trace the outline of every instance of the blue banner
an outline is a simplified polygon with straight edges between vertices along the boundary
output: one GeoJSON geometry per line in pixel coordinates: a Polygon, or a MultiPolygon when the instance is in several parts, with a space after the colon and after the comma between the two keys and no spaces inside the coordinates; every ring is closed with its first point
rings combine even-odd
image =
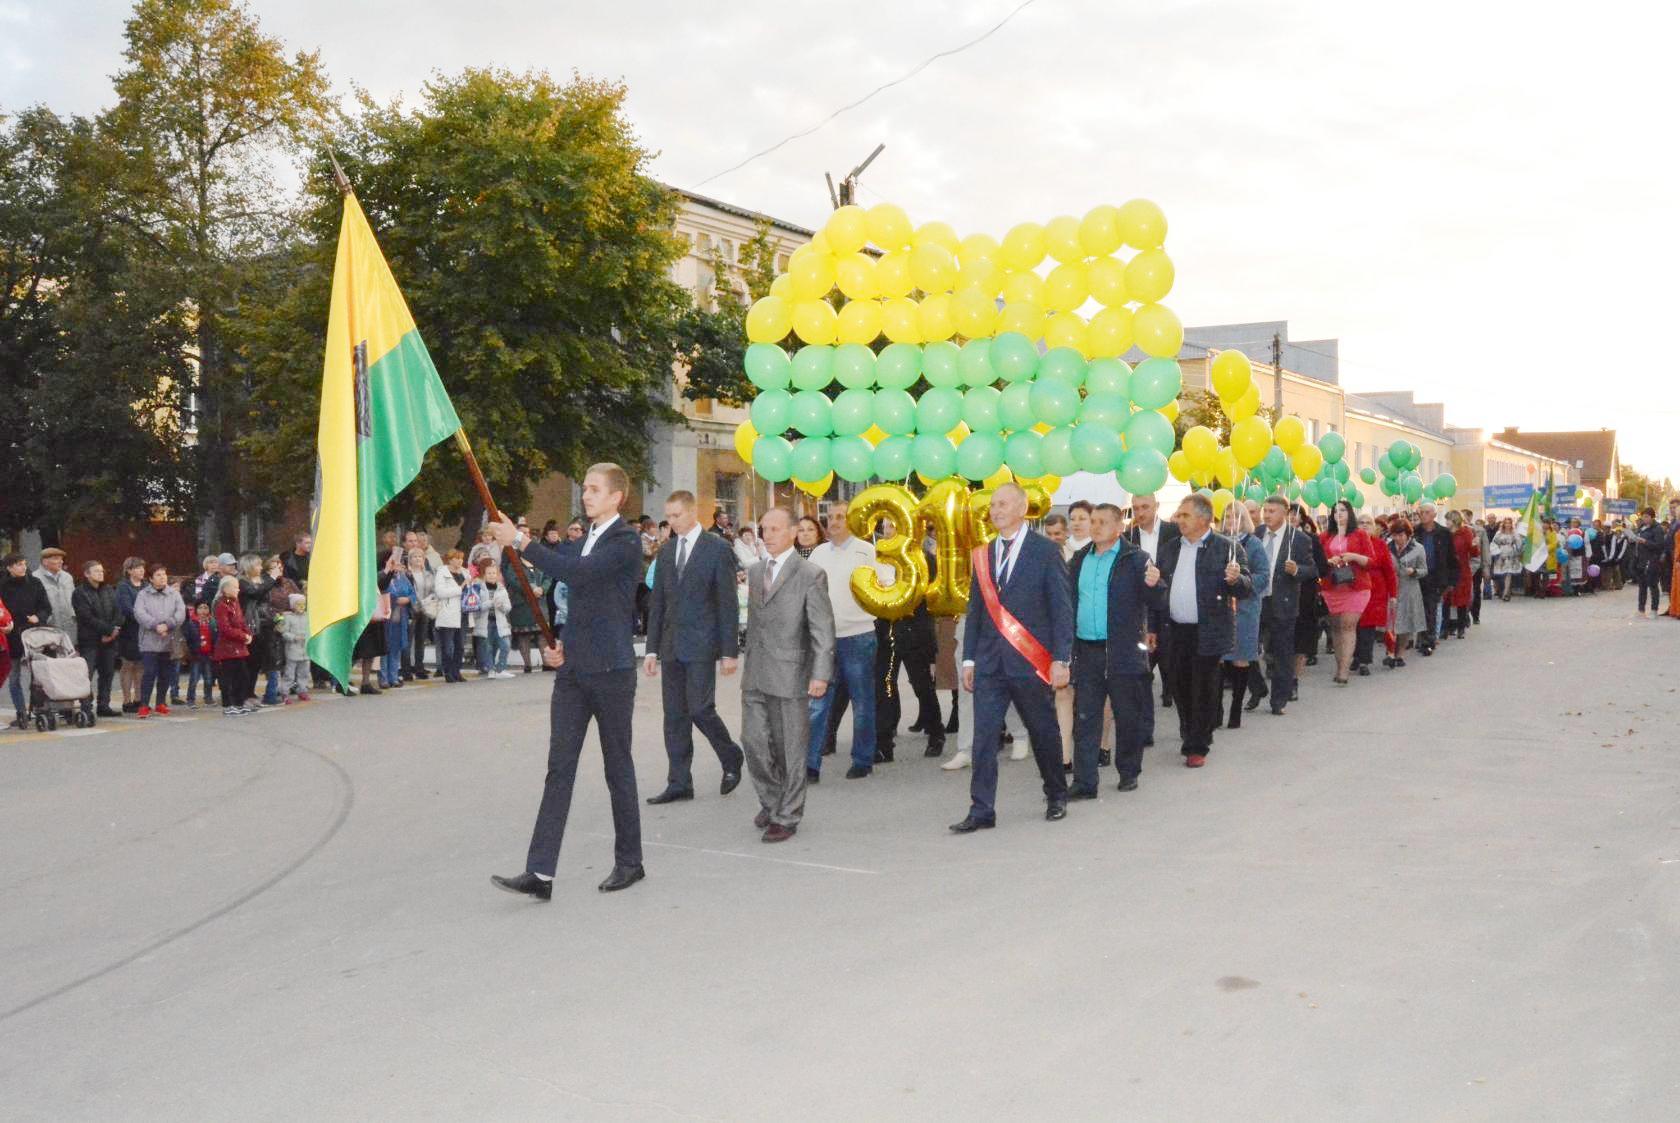
{"type": "Polygon", "coordinates": [[[1559,520],[1580,519],[1584,522],[1590,519],[1590,511],[1584,507],[1573,505],[1555,505],[1552,509],[1553,517],[1559,520]]]}
{"type": "Polygon", "coordinates": [[[1553,510],[1558,511],[1563,507],[1576,505],[1578,490],[1578,485],[1564,484],[1555,487],[1552,497],[1553,510]]]}
{"type": "Polygon", "coordinates": [[[1633,516],[1638,509],[1637,501],[1630,499],[1607,499],[1603,501],[1604,514],[1612,516],[1633,516]]]}
{"type": "Polygon", "coordinates": [[[1490,485],[1483,488],[1483,502],[1485,507],[1519,509],[1526,505],[1534,492],[1534,485],[1526,484],[1490,485]]]}

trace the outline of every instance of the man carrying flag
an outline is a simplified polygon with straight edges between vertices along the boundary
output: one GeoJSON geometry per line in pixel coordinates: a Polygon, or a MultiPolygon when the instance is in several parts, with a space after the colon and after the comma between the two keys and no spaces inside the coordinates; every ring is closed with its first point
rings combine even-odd
{"type": "Polygon", "coordinates": [[[1532,574],[1543,568],[1547,560],[1548,548],[1544,530],[1543,511],[1549,511],[1551,505],[1552,485],[1550,476],[1543,497],[1539,491],[1532,492],[1523,513],[1518,520],[1518,528],[1524,539],[1522,560],[1525,571],[1532,574]]]}

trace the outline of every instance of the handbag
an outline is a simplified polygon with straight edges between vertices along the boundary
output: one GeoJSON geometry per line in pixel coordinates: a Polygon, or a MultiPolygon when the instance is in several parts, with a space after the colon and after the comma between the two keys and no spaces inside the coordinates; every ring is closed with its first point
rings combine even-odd
{"type": "Polygon", "coordinates": [[[466,586],[461,595],[461,610],[464,614],[479,612],[482,607],[482,586],[475,580],[466,586]]]}
{"type": "Polygon", "coordinates": [[[1331,568],[1330,577],[1332,585],[1339,586],[1352,584],[1355,580],[1355,575],[1351,566],[1336,566],[1331,568]]]}

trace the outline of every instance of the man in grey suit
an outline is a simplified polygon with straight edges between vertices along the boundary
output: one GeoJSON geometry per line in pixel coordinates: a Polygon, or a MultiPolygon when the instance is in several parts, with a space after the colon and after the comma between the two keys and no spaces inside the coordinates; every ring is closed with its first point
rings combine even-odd
{"type": "Polygon", "coordinates": [[[794,549],[794,521],[787,509],[773,508],[760,519],[759,531],[769,556],[749,569],[748,621],[743,676],[743,744],[748,768],[762,807],[754,822],[765,842],[781,842],[793,836],[802,817],[806,790],[806,749],[810,742],[809,699],[823,697],[832,676],[835,650],[834,620],[824,569],[801,558],[794,549]]]}
{"type": "MultiPolygon", "coordinates": [[[[1288,501],[1276,494],[1264,501],[1262,512],[1265,528],[1262,538],[1268,557],[1272,577],[1262,607],[1262,634],[1270,678],[1271,713],[1282,714],[1295,689],[1295,632],[1303,588],[1311,596],[1318,578],[1311,539],[1288,522],[1288,501]]],[[[1247,707],[1252,710],[1265,693],[1256,692],[1247,707]]]]}

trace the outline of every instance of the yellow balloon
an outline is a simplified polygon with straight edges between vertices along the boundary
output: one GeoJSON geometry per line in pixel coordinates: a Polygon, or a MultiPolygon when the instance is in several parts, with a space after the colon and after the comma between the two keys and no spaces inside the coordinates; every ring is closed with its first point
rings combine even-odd
{"type": "Polygon", "coordinates": [[[1086,256],[1079,239],[1079,220],[1070,216],[1058,216],[1045,224],[1044,231],[1046,250],[1053,259],[1062,264],[1080,260],[1086,256]]]}
{"type": "Polygon", "coordinates": [[[827,235],[822,231],[817,231],[808,244],[813,252],[833,257],[834,253],[832,245],[828,242],[827,235]]]}
{"type": "Polygon", "coordinates": [[[957,278],[956,262],[950,251],[937,244],[925,244],[917,247],[911,251],[910,258],[911,275],[916,288],[927,294],[949,292],[957,278]]]}
{"type": "Polygon", "coordinates": [[[750,466],[752,462],[752,450],[755,442],[759,435],[749,419],[738,425],[734,435],[734,447],[737,454],[744,463],[750,466]]]}
{"type": "Polygon", "coordinates": [[[1120,224],[1118,208],[1107,204],[1101,204],[1091,209],[1080,222],[1079,237],[1082,250],[1088,257],[1105,257],[1121,247],[1123,241],[1120,224]]]}
{"type": "Polygon", "coordinates": [[[997,314],[994,300],[980,291],[966,290],[958,292],[952,299],[951,314],[956,333],[968,339],[989,338],[994,334],[997,314]]]}
{"type": "Polygon", "coordinates": [[[1223,403],[1227,416],[1234,422],[1255,419],[1260,403],[1258,388],[1251,384],[1247,392],[1235,402],[1223,403]]]}
{"type": "Polygon", "coordinates": [[[1119,308],[1127,303],[1130,298],[1125,282],[1125,264],[1114,258],[1104,257],[1088,262],[1086,269],[1088,288],[1091,296],[1106,307],[1119,308]]]}
{"type": "Polygon", "coordinates": [[[1013,227],[1006,235],[1002,244],[1001,253],[1004,264],[1015,270],[1029,270],[1034,268],[1043,260],[1046,250],[1043,228],[1036,223],[1026,222],[1013,227]]]}
{"type": "Polygon", "coordinates": [[[1303,480],[1313,479],[1324,465],[1322,454],[1316,446],[1310,443],[1302,443],[1290,457],[1291,464],[1297,477],[1303,480]]]}
{"type": "Polygon", "coordinates": [[[1262,461],[1272,446],[1272,435],[1270,427],[1262,417],[1250,416],[1235,422],[1231,430],[1230,445],[1238,464],[1244,468],[1252,469],[1262,461]]]}
{"type": "Polygon", "coordinates": [[[963,441],[970,435],[971,431],[966,422],[959,422],[956,426],[946,434],[947,438],[952,442],[954,446],[960,446],[963,441]]]}
{"type": "Polygon", "coordinates": [[[838,314],[837,338],[840,343],[870,344],[880,335],[882,324],[881,304],[872,300],[853,300],[844,305],[838,314]]]}
{"type": "Polygon", "coordinates": [[[775,296],[791,302],[793,299],[791,290],[792,286],[791,278],[785,273],[775,277],[770,286],[768,295],[775,296]]]}
{"type": "Polygon", "coordinates": [[[904,296],[886,301],[882,308],[882,330],[891,342],[920,343],[920,310],[915,301],[904,296]]]}
{"type": "Polygon", "coordinates": [[[746,328],[749,341],[756,343],[775,343],[785,338],[792,326],[792,308],[787,300],[777,296],[765,296],[754,303],[747,313],[746,328]]]}
{"type": "Polygon", "coordinates": [[[1043,306],[1045,283],[1043,278],[1031,271],[1016,271],[1007,273],[1001,292],[1002,296],[1006,303],[1027,303],[1043,306]]]}
{"type": "Polygon", "coordinates": [[[1168,469],[1173,478],[1183,482],[1188,482],[1193,472],[1186,453],[1181,449],[1173,452],[1168,458],[1168,469]]]}
{"type": "Polygon", "coordinates": [[[949,339],[955,333],[954,300],[950,294],[936,293],[925,297],[920,303],[919,320],[921,342],[930,343],[949,339]]]}
{"type": "Polygon", "coordinates": [[[867,255],[859,252],[850,254],[838,260],[835,267],[836,281],[841,292],[850,300],[869,300],[877,295],[874,277],[875,261],[867,255]]]}
{"type": "Polygon", "coordinates": [[[957,257],[964,266],[981,261],[996,261],[1000,255],[1001,248],[997,240],[989,235],[981,233],[971,235],[961,240],[956,250],[957,257]]]}
{"type": "Polygon", "coordinates": [[[847,205],[837,209],[830,215],[823,232],[833,253],[842,256],[854,253],[862,249],[867,242],[869,235],[866,210],[858,205],[847,205]]]}
{"type": "Polygon", "coordinates": [[[806,344],[826,345],[834,342],[837,334],[838,318],[834,308],[823,299],[801,301],[794,306],[793,321],[795,334],[806,344]]]}
{"type": "Polygon", "coordinates": [[[1049,348],[1066,347],[1073,349],[1086,356],[1089,350],[1088,329],[1086,322],[1075,312],[1061,312],[1047,318],[1044,328],[1044,341],[1049,348]]]}
{"type": "Polygon", "coordinates": [[[1226,488],[1222,487],[1214,491],[1210,499],[1216,519],[1221,518],[1234,497],[1232,492],[1226,488]]]}
{"type": "Polygon", "coordinates": [[[1003,484],[1014,480],[1013,472],[1005,465],[991,476],[983,480],[982,487],[986,489],[994,489],[1003,484]]]}
{"type": "Polygon", "coordinates": [[[1125,273],[1127,291],[1132,298],[1143,303],[1153,303],[1161,300],[1171,291],[1175,274],[1173,263],[1162,249],[1140,251],[1127,265],[1125,273]]]}
{"type": "Polygon", "coordinates": [[[1167,221],[1165,215],[1157,205],[1147,200],[1133,199],[1119,207],[1119,223],[1121,235],[1125,244],[1139,250],[1153,249],[1163,245],[1167,231],[1167,221]]]}
{"type": "MultiPolygon", "coordinates": [[[[814,239],[795,248],[789,257],[789,269],[795,263],[813,255],[825,252],[814,239]]],[[[826,238],[822,245],[826,247],[826,238]]]]}
{"type": "Polygon", "coordinates": [[[954,291],[976,291],[988,298],[996,297],[1000,292],[1009,274],[997,259],[976,259],[962,263],[959,269],[954,291]]]}
{"type": "Polygon", "coordinates": [[[1186,431],[1181,442],[1182,450],[1193,472],[1204,473],[1210,472],[1217,462],[1219,451],[1218,440],[1214,433],[1205,426],[1197,425],[1186,431]]]}
{"type": "Polygon", "coordinates": [[[1275,442],[1286,455],[1291,456],[1306,442],[1306,427],[1299,417],[1291,415],[1280,418],[1276,425],[1274,435],[1275,442]]]}
{"type": "Polygon", "coordinates": [[[1090,320],[1087,332],[1091,358],[1113,358],[1121,356],[1131,348],[1134,342],[1133,327],[1133,312],[1129,309],[1121,306],[1101,308],[1090,320]]]}
{"type": "Polygon", "coordinates": [[[789,275],[793,294],[798,301],[816,300],[825,296],[833,289],[836,277],[834,259],[828,255],[812,254],[790,264],[789,275]]]}
{"type": "Polygon", "coordinates": [[[835,474],[831,469],[821,481],[796,482],[796,486],[802,491],[814,498],[820,498],[827,494],[835,479],[835,474]]]}
{"type": "Polygon", "coordinates": [[[1148,355],[1160,358],[1175,358],[1183,346],[1184,335],[1182,326],[1177,316],[1167,306],[1156,304],[1145,304],[1134,312],[1133,325],[1136,345],[1148,355]]]}
{"type": "Polygon", "coordinates": [[[907,297],[914,287],[909,253],[889,253],[875,261],[874,278],[876,290],[881,297],[896,298],[907,297]]]}
{"type": "Polygon", "coordinates": [[[1059,265],[1045,278],[1043,301],[1046,307],[1055,312],[1070,312],[1082,307],[1089,295],[1089,281],[1086,268],[1082,262],[1075,261],[1059,265]]]}
{"type": "Polygon", "coordinates": [[[848,507],[847,526],[858,538],[868,541],[883,518],[892,520],[894,534],[877,542],[875,548],[877,559],[891,566],[894,572],[892,584],[884,585],[874,565],[857,566],[850,580],[851,591],[858,604],[877,618],[892,620],[910,615],[925,596],[929,580],[927,560],[921,546],[922,536],[917,528],[917,499],[908,489],[899,484],[876,484],[865,489],[852,499],[848,507]]]}
{"type": "Polygon", "coordinates": [[[1213,473],[1219,481],[1227,487],[1235,487],[1241,479],[1242,471],[1232,450],[1228,448],[1221,448],[1218,463],[1213,473]]]}
{"type": "Polygon", "coordinates": [[[1237,401],[1253,382],[1252,365],[1246,354],[1239,350],[1231,349],[1221,351],[1215,356],[1210,366],[1210,384],[1221,401],[1237,401]]]}
{"type": "Polygon", "coordinates": [[[862,435],[867,442],[873,447],[878,445],[889,435],[877,425],[872,424],[862,435]]]}
{"type": "Polygon", "coordinates": [[[1156,411],[1166,418],[1170,422],[1176,423],[1180,414],[1179,402],[1175,399],[1156,411]]]}
{"type": "Polygon", "coordinates": [[[1032,431],[1042,435],[1051,431],[1054,427],[1044,422],[1037,422],[1032,427],[1032,431]]]}
{"type": "Polygon", "coordinates": [[[930,245],[940,247],[952,255],[956,255],[961,244],[954,230],[949,224],[939,221],[930,221],[915,230],[912,239],[913,247],[918,248],[930,245]]]}
{"type": "Polygon", "coordinates": [[[1045,314],[1038,305],[1024,302],[1006,305],[998,317],[998,332],[1016,331],[1024,335],[1030,340],[1039,340],[1043,334],[1045,322],[1045,314]]]}
{"type": "Polygon", "coordinates": [[[913,232],[909,218],[901,207],[891,203],[880,203],[867,210],[867,228],[870,241],[884,251],[894,252],[908,248],[912,240],[913,232]]]}

